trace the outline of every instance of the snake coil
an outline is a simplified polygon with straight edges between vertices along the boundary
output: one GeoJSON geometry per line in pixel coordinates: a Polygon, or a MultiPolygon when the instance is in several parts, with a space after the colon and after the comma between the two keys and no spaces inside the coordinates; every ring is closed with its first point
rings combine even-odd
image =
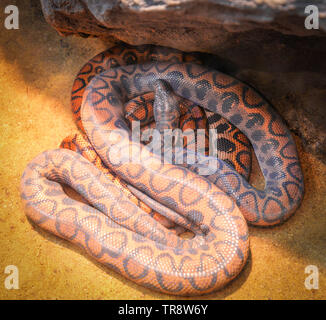
{"type": "MultiPolygon", "coordinates": [[[[40,227],[81,247],[98,261],[140,285],[165,293],[180,295],[198,295],[211,292],[223,287],[240,273],[248,257],[249,239],[247,223],[260,226],[271,226],[285,221],[298,207],[302,199],[304,189],[303,179],[295,144],[289,130],[274,109],[252,88],[232,77],[198,64],[193,55],[162,47],[150,46],[131,47],[127,46],[117,46],[95,57],[83,67],[75,81],[72,96],[72,108],[79,128],[84,131],[92,149],[101,163],[111,174],[161,205],[172,214],[177,223],[193,231],[196,237],[185,240],[157,221],[125,191],[119,183],[75,151],[60,149],[43,152],[28,164],[21,179],[21,196],[27,216],[40,227]],[[258,190],[248,183],[246,170],[238,173],[236,166],[240,167],[249,152],[239,153],[229,161],[216,159],[218,170],[208,178],[199,175],[184,167],[168,163],[162,163],[160,157],[144,145],[133,141],[123,112],[125,104],[132,99],[154,91],[157,81],[164,81],[176,95],[204,108],[212,122],[218,121],[222,115],[230,123],[229,127],[237,127],[247,136],[256,155],[265,180],[265,190],[258,190]],[[62,184],[69,185],[87,200],[88,204],[73,199],[63,191],[62,184]],[[142,160],[135,163],[120,161],[119,155],[129,152],[130,148],[142,160]]],[[[241,133],[237,130],[238,143],[245,144],[245,138],[238,138],[241,133]]]]}

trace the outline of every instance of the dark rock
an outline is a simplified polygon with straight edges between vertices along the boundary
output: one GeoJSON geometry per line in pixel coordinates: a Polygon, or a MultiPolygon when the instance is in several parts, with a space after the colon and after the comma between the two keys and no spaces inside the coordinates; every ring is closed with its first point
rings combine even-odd
{"type": "Polygon", "coordinates": [[[213,54],[215,57],[203,54],[208,63],[220,70],[232,75],[253,86],[269,100],[285,119],[291,129],[301,136],[307,148],[326,162],[326,71],[326,2],[321,0],[312,3],[318,7],[320,16],[318,30],[307,30],[304,25],[306,16],[304,8],[312,2],[303,0],[205,0],[201,1],[193,0],[75,0],[71,1],[55,0],[41,0],[43,12],[47,21],[62,35],[78,34],[83,37],[96,36],[111,42],[123,41],[133,45],[149,43],[172,47],[185,51],[196,51],[213,54]]]}

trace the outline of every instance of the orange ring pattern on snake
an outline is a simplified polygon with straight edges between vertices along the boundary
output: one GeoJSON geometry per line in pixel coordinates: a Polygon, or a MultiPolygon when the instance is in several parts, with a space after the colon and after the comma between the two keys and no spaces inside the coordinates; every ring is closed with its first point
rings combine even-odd
{"type": "Polygon", "coordinates": [[[176,221],[187,225],[195,234],[194,239],[183,239],[161,225],[127,198],[124,193],[98,169],[91,163],[75,152],[61,149],[44,152],[31,161],[24,172],[21,184],[21,194],[27,215],[43,228],[81,246],[99,261],[139,284],[166,293],[184,295],[196,295],[211,292],[224,286],[242,270],[248,256],[249,240],[246,220],[255,225],[268,226],[283,222],[294,212],[301,202],[304,188],[301,170],[293,138],[282,120],[266,101],[251,88],[237,80],[219,72],[197,64],[168,61],[131,65],[110,69],[98,75],[89,83],[83,95],[81,114],[81,121],[88,138],[102,161],[122,179],[156,200],[176,213],[176,221]],[[222,160],[217,159],[218,170],[209,180],[185,168],[164,162],[145,146],[132,141],[129,128],[123,117],[123,105],[132,98],[153,90],[153,85],[158,79],[167,82],[176,94],[226,118],[249,138],[256,154],[266,182],[265,190],[258,190],[252,186],[231,166],[222,160]],[[62,189],[60,182],[69,185],[86,199],[90,205],[79,202],[67,196],[62,189]],[[137,162],[121,161],[130,150],[141,160],[137,162]]]}

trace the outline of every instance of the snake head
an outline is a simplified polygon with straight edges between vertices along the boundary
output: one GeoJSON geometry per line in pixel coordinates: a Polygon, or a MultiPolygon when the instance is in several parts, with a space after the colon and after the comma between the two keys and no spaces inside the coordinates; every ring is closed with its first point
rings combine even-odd
{"type": "Polygon", "coordinates": [[[156,127],[161,133],[165,129],[173,129],[179,127],[180,109],[179,105],[180,103],[180,97],[175,94],[170,86],[166,81],[160,80],[156,80],[154,83],[155,97],[154,106],[154,118],[156,122],[156,127]]]}

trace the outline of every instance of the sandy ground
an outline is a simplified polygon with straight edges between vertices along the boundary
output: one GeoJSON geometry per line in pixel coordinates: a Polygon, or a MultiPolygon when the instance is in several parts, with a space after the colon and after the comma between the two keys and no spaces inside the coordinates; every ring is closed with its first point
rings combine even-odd
{"type": "MultiPolygon", "coordinates": [[[[73,80],[79,68],[90,58],[109,46],[96,39],[62,38],[46,24],[38,8],[30,5],[30,1],[20,1],[21,24],[19,30],[5,30],[0,19],[1,36],[0,41],[0,184],[0,299],[176,299],[176,297],[159,294],[134,284],[114,272],[103,267],[74,246],[31,225],[23,211],[19,195],[20,177],[27,163],[38,154],[45,150],[56,148],[64,137],[76,131],[69,105],[70,91],[73,80]],[[4,270],[7,265],[16,265],[19,270],[19,290],[7,290],[4,286],[5,275],[4,270]]],[[[296,138],[304,174],[306,191],[302,205],[292,218],[283,225],[268,229],[250,228],[250,257],[243,271],[234,281],[220,292],[206,296],[207,299],[326,299],[326,166],[309,154],[303,151],[300,140],[296,138]],[[306,277],[305,268],[309,265],[316,265],[319,270],[319,289],[307,290],[304,283],[306,277]]],[[[263,185],[256,163],[251,180],[257,185],[263,185]]]]}

